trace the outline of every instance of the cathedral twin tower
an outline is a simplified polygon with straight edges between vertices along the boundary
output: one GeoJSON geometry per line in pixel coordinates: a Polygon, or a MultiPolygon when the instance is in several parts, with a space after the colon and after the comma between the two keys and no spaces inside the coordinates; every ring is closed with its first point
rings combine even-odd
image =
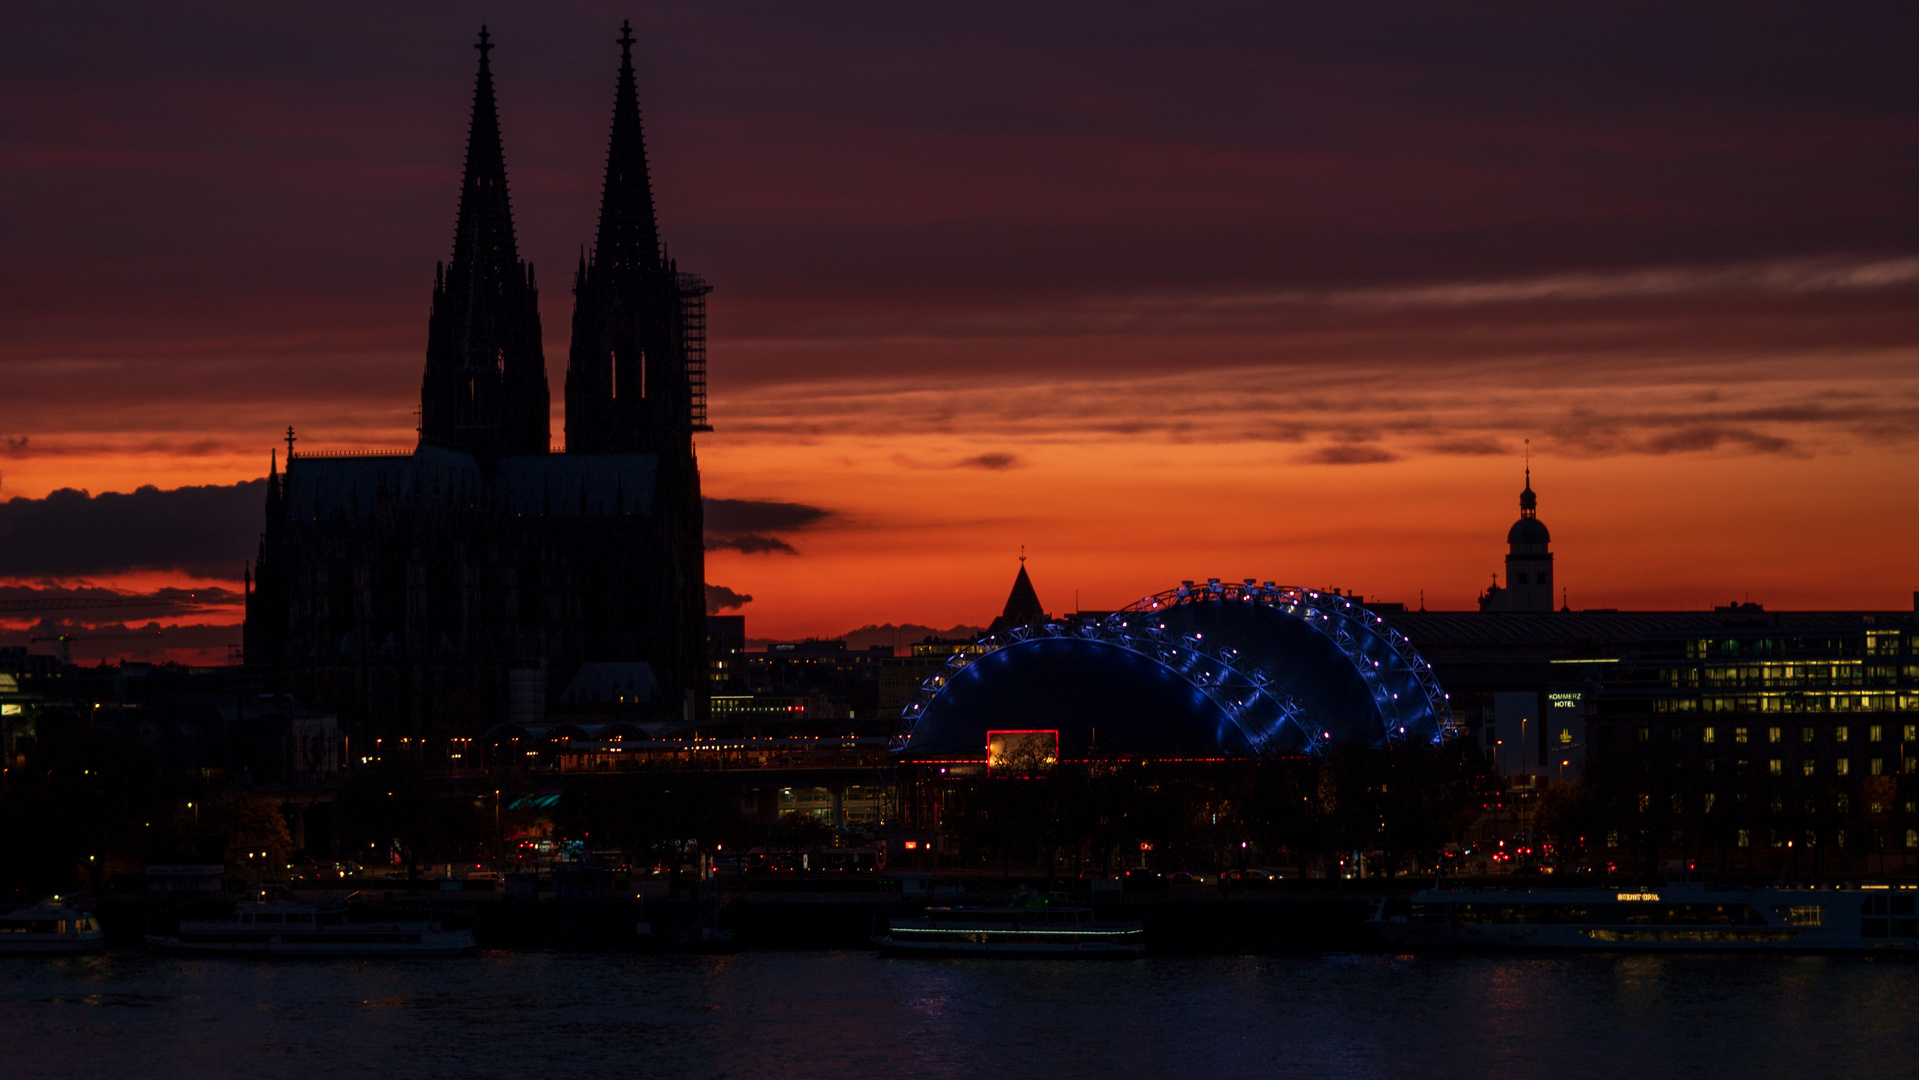
{"type": "MultiPolygon", "coordinates": [[[[631,26],[622,26],[622,52],[598,232],[590,259],[583,253],[574,286],[576,303],[566,384],[566,450],[572,453],[669,452],[685,445],[704,425],[703,281],[681,273],[661,251],[631,57],[631,26]]],[[[419,431],[423,441],[484,456],[546,453],[549,445],[549,393],[533,269],[517,253],[489,55],[490,37],[483,26],[469,142],[452,260],[435,275],[419,431]]]]}
{"type": "Polygon", "coordinates": [[[337,714],[354,745],[452,745],[445,740],[514,739],[557,721],[583,725],[646,724],[651,731],[699,721],[704,714],[705,618],[700,480],[692,440],[705,426],[705,283],[667,259],[658,237],[627,26],[619,39],[622,51],[597,237],[579,263],[566,385],[564,453],[551,453],[550,401],[534,272],[517,249],[485,28],[480,32],[480,58],[452,258],[435,272],[421,400],[419,444],[410,454],[295,454],[290,431],[286,469],[269,474],[264,530],[247,606],[245,660],[271,688],[337,714]]]}

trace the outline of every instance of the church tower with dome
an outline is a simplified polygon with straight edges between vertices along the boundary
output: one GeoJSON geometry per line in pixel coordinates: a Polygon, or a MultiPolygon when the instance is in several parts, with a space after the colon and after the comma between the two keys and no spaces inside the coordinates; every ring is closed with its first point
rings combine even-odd
{"type": "Polygon", "coordinates": [[[1509,529],[1507,540],[1509,549],[1506,559],[1506,583],[1503,588],[1495,581],[1479,599],[1479,610],[1509,612],[1551,612],[1554,605],[1553,557],[1549,549],[1550,532],[1537,516],[1537,497],[1530,485],[1530,467],[1527,467],[1525,486],[1520,496],[1520,517],[1509,529]]]}

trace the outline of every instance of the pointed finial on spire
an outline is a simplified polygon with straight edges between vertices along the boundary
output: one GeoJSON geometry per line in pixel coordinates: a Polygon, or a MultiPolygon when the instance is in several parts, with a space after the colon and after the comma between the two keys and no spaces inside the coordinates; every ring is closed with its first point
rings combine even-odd
{"type": "Polygon", "coordinates": [[[486,63],[488,58],[488,53],[493,47],[490,42],[490,32],[484,23],[479,32],[479,41],[473,46],[480,52],[482,65],[486,63]]]}
{"type": "Polygon", "coordinates": [[[1019,563],[1023,564],[1026,560],[1025,548],[1023,544],[1020,547],[1019,563]]]}
{"type": "Polygon", "coordinates": [[[615,101],[598,233],[594,247],[593,261],[610,265],[616,271],[647,273],[658,272],[662,259],[631,54],[633,39],[630,22],[624,22],[618,42],[622,49],[622,60],[616,81],[615,101]]]}
{"type": "Polygon", "coordinates": [[[1530,518],[1535,516],[1536,512],[1537,498],[1530,486],[1530,439],[1526,439],[1525,456],[1526,463],[1525,474],[1525,485],[1520,496],[1521,518],[1530,518]]]}
{"type": "Polygon", "coordinates": [[[289,425],[286,432],[285,441],[288,447],[290,463],[294,455],[294,447],[297,440],[293,426],[289,425]]]}

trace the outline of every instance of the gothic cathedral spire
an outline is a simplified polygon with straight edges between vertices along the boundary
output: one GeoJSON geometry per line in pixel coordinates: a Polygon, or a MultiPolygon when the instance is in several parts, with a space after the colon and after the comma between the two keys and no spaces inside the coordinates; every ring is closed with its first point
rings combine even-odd
{"type": "Polygon", "coordinates": [[[626,24],[618,41],[622,49],[597,237],[593,249],[576,274],[574,316],[566,388],[566,441],[568,453],[648,452],[691,457],[693,432],[703,425],[703,352],[696,357],[689,350],[687,289],[704,296],[705,285],[683,277],[661,250],[631,53],[631,26],[626,24]]]}
{"type": "Polygon", "coordinates": [[[436,273],[421,408],[421,442],[461,449],[489,459],[502,454],[546,454],[549,441],[549,399],[533,269],[518,256],[489,56],[492,45],[484,25],[476,48],[480,55],[452,261],[436,273]]]}
{"type": "Polygon", "coordinates": [[[599,227],[595,247],[596,261],[644,272],[657,272],[662,258],[631,53],[632,39],[630,24],[623,24],[621,37],[617,39],[622,48],[599,227]]]}

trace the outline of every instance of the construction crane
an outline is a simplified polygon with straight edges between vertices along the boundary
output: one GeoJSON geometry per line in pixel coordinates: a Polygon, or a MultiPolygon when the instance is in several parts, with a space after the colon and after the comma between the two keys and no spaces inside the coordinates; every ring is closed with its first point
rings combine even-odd
{"type": "Polygon", "coordinates": [[[74,641],[141,638],[153,638],[161,636],[161,630],[131,632],[115,632],[95,634],[37,635],[30,636],[29,641],[35,643],[52,641],[57,644],[57,656],[63,664],[72,664],[71,646],[74,641]]]}

